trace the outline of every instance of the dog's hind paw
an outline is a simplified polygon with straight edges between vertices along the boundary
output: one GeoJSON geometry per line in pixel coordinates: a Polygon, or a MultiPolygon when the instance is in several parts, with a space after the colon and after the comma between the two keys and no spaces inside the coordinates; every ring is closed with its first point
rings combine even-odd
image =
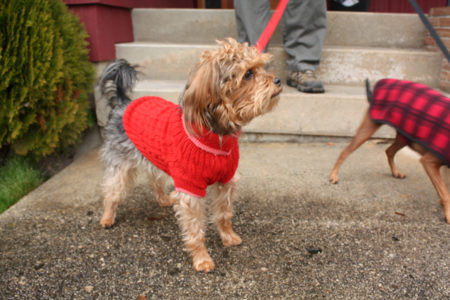
{"type": "Polygon", "coordinates": [[[445,213],[444,221],[445,220],[447,224],[450,224],[450,212],[449,212],[445,213]]]}

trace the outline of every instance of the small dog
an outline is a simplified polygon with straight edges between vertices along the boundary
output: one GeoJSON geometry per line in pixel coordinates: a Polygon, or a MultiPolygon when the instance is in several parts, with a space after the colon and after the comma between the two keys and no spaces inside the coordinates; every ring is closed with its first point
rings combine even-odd
{"type": "Polygon", "coordinates": [[[99,84],[112,109],[105,131],[102,158],[106,167],[103,186],[104,210],[100,223],[105,229],[113,225],[119,203],[125,198],[127,189],[132,185],[136,169],[141,165],[147,172],[157,200],[161,206],[173,205],[181,228],[186,249],[192,257],[194,270],[208,272],[215,267],[205,245],[205,196],[207,186],[213,185],[217,194],[211,204],[212,219],[216,225],[224,246],[240,245],[242,239],[231,229],[232,203],[238,177],[236,173],[239,156],[238,138],[242,127],[256,117],[272,110],[278,102],[281,91],[281,80],[264,69],[271,58],[269,54],[261,54],[254,48],[229,38],[219,43],[221,47],[204,53],[193,71],[177,105],[158,97],[144,97],[131,101],[127,96],[136,81],[136,70],[124,60],[117,60],[107,67],[99,80],[99,84]],[[176,190],[166,195],[165,187],[167,176],[172,177],[176,190]]]}
{"type": "Polygon", "coordinates": [[[338,176],[339,168],[347,157],[361,145],[371,137],[382,124],[388,124],[394,127],[397,132],[395,140],[386,150],[387,160],[394,178],[405,178],[405,175],[398,170],[394,162],[394,157],[397,152],[407,145],[417,152],[422,155],[420,161],[440,197],[440,202],[443,208],[446,220],[450,225],[450,198],[448,190],[442,178],[439,170],[441,166],[446,165],[450,167],[450,99],[422,84],[408,81],[392,79],[383,79],[378,81],[371,94],[369,84],[366,80],[367,93],[370,106],[363,119],[356,134],[349,145],[342,151],[335,164],[329,177],[330,182],[334,184],[338,182],[338,176]]]}

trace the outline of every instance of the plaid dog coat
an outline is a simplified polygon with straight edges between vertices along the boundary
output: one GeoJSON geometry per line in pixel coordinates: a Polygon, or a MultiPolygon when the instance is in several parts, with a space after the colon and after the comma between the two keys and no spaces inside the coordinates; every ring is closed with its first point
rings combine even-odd
{"type": "Polygon", "coordinates": [[[418,143],[434,154],[450,167],[450,99],[436,91],[423,84],[409,81],[390,79],[381,79],[375,86],[372,95],[368,91],[370,106],[369,112],[372,120],[377,123],[391,125],[402,135],[408,140],[418,143]]]}

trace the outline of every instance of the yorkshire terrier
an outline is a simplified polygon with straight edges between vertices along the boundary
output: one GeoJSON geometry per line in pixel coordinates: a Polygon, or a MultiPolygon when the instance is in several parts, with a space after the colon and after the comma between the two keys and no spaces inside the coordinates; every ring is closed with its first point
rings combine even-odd
{"type": "Polygon", "coordinates": [[[98,81],[103,94],[112,108],[104,133],[104,142],[101,153],[106,168],[103,181],[104,212],[99,224],[106,229],[114,224],[118,205],[126,196],[127,191],[133,183],[137,167],[143,167],[147,172],[157,200],[162,207],[172,205],[181,228],[185,249],[191,254],[195,270],[209,272],[215,267],[205,245],[205,202],[206,188],[211,184],[216,193],[210,204],[211,217],[217,228],[224,246],[240,245],[243,240],[231,229],[232,203],[238,177],[236,173],[239,157],[238,138],[242,128],[254,118],[272,110],[277,103],[282,90],[280,79],[267,71],[266,66],[271,58],[269,54],[259,52],[254,48],[229,38],[219,43],[220,47],[202,53],[200,60],[193,70],[177,105],[158,97],[144,96],[133,101],[126,95],[131,92],[137,77],[135,68],[122,59],[108,65],[98,81]],[[167,195],[165,187],[169,175],[173,181],[176,190],[167,195]]]}

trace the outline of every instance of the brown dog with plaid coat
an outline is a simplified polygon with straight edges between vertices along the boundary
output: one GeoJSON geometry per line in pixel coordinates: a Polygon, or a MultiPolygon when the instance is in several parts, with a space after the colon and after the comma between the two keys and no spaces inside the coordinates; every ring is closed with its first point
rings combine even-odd
{"type": "Polygon", "coordinates": [[[450,166],[450,99],[447,97],[423,84],[404,80],[390,79],[383,79],[378,81],[371,94],[367,81],[367,92],[370,105],[356,134],[349,145],[342,151],[333,168],[329,178],[330,182],[334,184],[338,182],[338,176],[339,168],[347,157],[361,145],[371,137],[382,124],[387,124],[396,129],[397,133],[395,140],[386,150],[387,159],[393,176],[397,178],[405,178],[404,174],[399,172],[394,162],[394,155],[406,145],[422,155],[420,161],[439,195],[447,223],[450,223],[450,195],[440,173],[440,167],[444,165],[450,166]]]}

